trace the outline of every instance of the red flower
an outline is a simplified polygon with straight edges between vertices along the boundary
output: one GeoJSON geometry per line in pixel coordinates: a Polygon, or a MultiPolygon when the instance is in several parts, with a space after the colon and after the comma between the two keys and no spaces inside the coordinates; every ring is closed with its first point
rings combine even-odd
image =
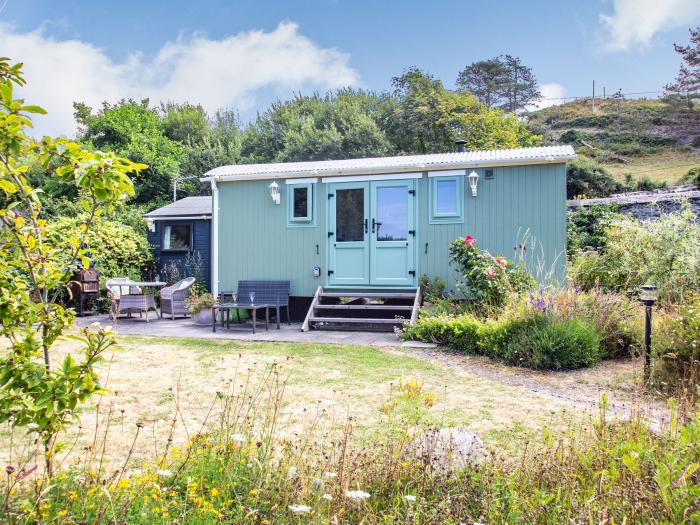
{"type": "Polygon", "coordinates": [[[486,273],[486,278],[490,280],[494,278],[495,277],[495,273],[493,269],[494,268],[488,267],[484,270],[485,275],[486,273]]]}
{"type": "Polygon", "coordinates": [[[496,263],[500,266],[504,268],[507,266],[507,261],[502,257],[496,257],[495,260],[496,263]]]}
{"type": "Polygon", "coordinates": [[[468,235],[467,235],[464,240],[464,243],[469,246],[474,246],[476,243],[475,239],[472,236],[468,235]]]}

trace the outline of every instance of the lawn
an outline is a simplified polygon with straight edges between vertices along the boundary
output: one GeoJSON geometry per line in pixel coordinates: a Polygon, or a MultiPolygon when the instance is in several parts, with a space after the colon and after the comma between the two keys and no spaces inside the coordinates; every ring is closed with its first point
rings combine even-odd
{"type": "MultiPolygon", "coordinates": [[[[301,430],[312,421],[319,421],[328,428],[341,428],[352,416],[355,435],[360,438],[381,427],[382,407],[395,391],[400,380],[416,380],[435,393],[436,404],[427,411],[422,422],[441,426],[464,425],[477,432],[491,450],[515,451],[544,427],[564,428],[576,417],[570,403],[495,379],[488,379],[475,372],[465,371],[445,363],[410,355],[410,349],[381,349],[363,346],[289,343],[254,343],[214,340],[120,337],[120,344],[99,368],[108,392],[82,408],[80,428],[76,424],[62,440],[67,444],[63,455],[79,457],[90,447],[105,451],[105,456],[116,462],[122,461],[132,445],[138,424],[143,425],[132,454],[136,460],[151,458],[165,447],[171,427],[176,444],[212,425],[218,412],[217,392],[227,391],[233,380],[239,392],[244,384],[254,385],[270,366],[276,366],[286,384],[281,421],[283,434],[291,434],[301,430]]],[[[5,429],[1,439],[2,460],[7,460],[9,435],[5,429]]],[[[62,342],[59,352],[69,351],[73,343],[62,342]]],[[[21,436],[14,436],[14,444],[21,442],[21,436]]]]}

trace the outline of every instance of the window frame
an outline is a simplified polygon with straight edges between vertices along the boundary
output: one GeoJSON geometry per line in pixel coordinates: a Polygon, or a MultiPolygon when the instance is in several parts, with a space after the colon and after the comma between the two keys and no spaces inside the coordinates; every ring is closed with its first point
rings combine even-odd
{"type": "Polygon", "coordinates": [[[161,251],[169,253],[185,253],[193,250],[194,240],[194,223],[190,221],[179,221],[177,222],[167,222],[162,224],[161,233],[161,251]],[[187,226],[189,229],[189,236],[188,247],[184,248],[165,248],[166,231],[174,226],[187,226]]]}
{"type": "Polygon", "coordinates": [[[429,222],[432,224],[447,224],[464,223],[465,179],[465,175],[461,174],[457,175],[433,175],[429,178],[430,186],[430,218],[429,222]],[[440,213],[438,210],[438,186],[439,182],[447,182],[454,181],[456,189],[455,198],[456,212],[452,213],[440,213]]]}
{"type": "Polygon", "coordinates": [[[315,226],[315,219],[316,215],[315,211],[316,199],[315,183],[309,182],[290,183],[286,184],[287,194],[287,223],[288,227],[302,227],[315,226]],[[303,217],[294,217],[294,189],[307,188],[307,216],[303,217]]]}

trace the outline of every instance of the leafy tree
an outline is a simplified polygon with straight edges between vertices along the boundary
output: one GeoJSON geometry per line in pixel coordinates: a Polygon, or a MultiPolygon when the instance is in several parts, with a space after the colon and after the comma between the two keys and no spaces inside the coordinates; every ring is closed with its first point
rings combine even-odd
{"type": "Polygon", "coordinates": [[[95,113],[84,103],[74,103],[75,117],[79,125],[79,140],[88,146],[101,151],[110,149],[134,162],[147,164],[149,166],[134,178],[135,194],[133,199],[135,203],[156,202],[164,202],[169,200],[172,180],[178,174],[185,155],[185,149],[183,145],[166,136],[163,125],[156,111],[150,108],[147,98],[139,103],[132,100],[123,100],[113,106],[105,102],[102,108],[95,113]]]}
{"type": "Polygon", "coordinates": [[[273,103],[270,109],[260,115],[245,131],[242,138],[242,155],[244,162],[279,162],[351,158],[386,155],[391,151],[391,146],[380,124],[381,115],[379,109],[382,103],[381,98],[372,93],[350,89],[346,89],[324,95],[298,96],[290,101],[273,103]]]}
{"type": "Polygon", "coordinates": [[[453,149],[455,139],[460,138],[466,139],[468,149],[491,148],[505,148],[534,145],[541,139],[532,133],[512,115],[504,115],[501,110],[488,108],[479,102],[475,96],[467,92],[453,92],[446,89],[441,82],[416,68],[412,68],[393,80],[395,90],[392,98],[386,101],[384,122],[388,136],[398,153],[428,153],[449,151],[453,149]]]}
{"type": "Polygon", "coordinates": [[[537,82],[530,67],[523,65],[520,59],[506,54],[503,58],[503,63],[506,72],[507,80],[503,88],[503,94],[506,101],[501,107],[507,111],[514,113],[525,108],[535,102],[539,101],[542,97],[538,87],[537,82]]]}
{"type": "Polygon", "coordinates": [[[459,73],[456,84],[460,90],[469,92],[476,96],[482,104],[489,108],[504,103],[504,86],[508,80],[508,73],[503,62],[499,57],[475,62],[467,66],[459,73]]]}
{"type": "Polygon", "coordinates": [[[93,367],[101,354],[115,342],[106,330],[89,328],[82,330],[82,336],[71,336],[83,343],[83,358],[78,362],[69,354],[58,367],[52,361],[52,348],[57,339],[68,332],[73,323],[74,313],[57,303],[58,296],[66,290],[66,284],[73,271],[89,264],[84,244],[97,218],[133,193],[133,185],[127,174],[136,173],[147,167],[109,153],[88,151],[64,138],[53,140],[47,136],[37,143],[26,134],[31,125],[30,114],[44,114],[44,110],[13,97],[14,86],[24,84],[20,65],[11,66],[8,59],[0,59],[0,190],[4,195],[0,216],[0,333],[8,347],[0,359],[0,422],[29,429],[43,445],[47,475],[51,476],[57,435],[70,419],[79,404],[99,390],[99,379],[93,367]],[[59,248],[47,242],[47,220],[43,217],[42,192],[31,184],[25,175],[31,169],[26,159],[37,159],[50,176],[64,179],[75,185],[85,216],[75,235],[66,236],[65,245],[59,248]]]}
{"type": "Polygon", "coordinates": [[[680,68],[675,80],[664,88],[667,95],[673,99],[682,99],[686,101],[689,109],[693,108],[693,99],[700,97],[700,25],[694,29],[690,28],[690,45],[686,46],[674,45],[676,52],[681,56],[683,63],[680,68]]]}
{"type": "Polygon", "coordinates": [[[180,104],[172,102],[161,104],[160,113],[163,114],[161,123],[165,136],[172,140],[183,144],[196,145],[203,143],[209,135],[209,125],[206,114],[201,105],[193,105],[188,103],[180,104]]]}

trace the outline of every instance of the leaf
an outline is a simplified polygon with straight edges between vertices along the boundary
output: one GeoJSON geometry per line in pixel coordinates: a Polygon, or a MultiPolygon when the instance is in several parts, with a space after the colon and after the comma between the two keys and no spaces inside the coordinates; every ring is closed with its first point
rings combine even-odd
{"type": "Polygon", "coordinates": [[[81,259],[82,265],[84,269],[89,269],[90,265],[90,259],[84,256],[82,256],[81,259]]]}
{"type": "Polygon", "coordinates": [[[46,110],[45,110],[39,106],[33,105],[22,106],[22,110],[26,112],[38,114],[47,114],[46,110]]]}
{"type": "Polygon", "coordinates": [[[12,194],[17,192],[17,188],[15,184],[9,181],[2,179],[0,179],[0,188],[8,194],[12,194]]]}

